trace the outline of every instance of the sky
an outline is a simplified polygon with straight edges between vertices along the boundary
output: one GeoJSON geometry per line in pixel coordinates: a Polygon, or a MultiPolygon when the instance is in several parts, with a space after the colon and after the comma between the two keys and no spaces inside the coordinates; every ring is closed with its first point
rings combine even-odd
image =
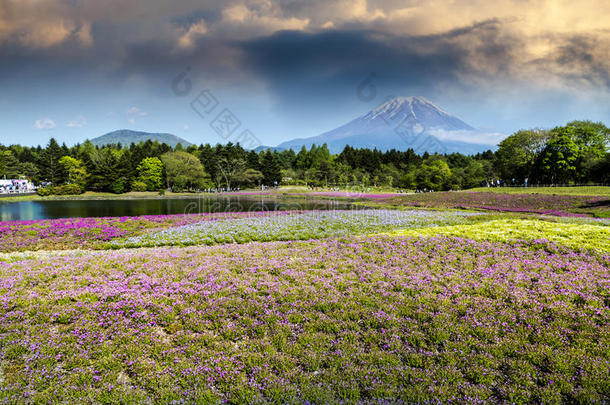
{"type": "Polygon", "coordinates": [[[70,145],[120,128],[176,134],[195,144],[226,142],[243,135],[267,146],[291,139],[319,135],[362,115],[391,96],[423,96],[484,133],[499,139],[521,128],[552,127],[578,118],[610,123],[610,3],[606,0],[307,0],[227,0],[0,0],[0,144],[45,145],[51,137],[70,145]],[[231,132],[218,130],[218,120],[232,119],[231,132]]]}

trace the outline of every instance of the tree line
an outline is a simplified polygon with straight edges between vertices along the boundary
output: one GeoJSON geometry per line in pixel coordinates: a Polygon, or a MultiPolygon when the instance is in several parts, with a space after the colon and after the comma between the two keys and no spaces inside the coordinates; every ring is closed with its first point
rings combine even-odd
{"type": "Polygon", "coordinates": [[[608,151],[610,131],[604,124],[587,121],[573,121],[564,126],[547,130],[535,129],[518,131],[501,142],[497,151],[489,151],[472,156],[455,153],[418,155],[412,149],[383,151],[346,147],[340,154],[332,155],[326,145],[303,148],[298,152],[267,150],[258,152],[242,148],[239,144],[184,146],[179,144],[173,148],[163,143],[148,141],[139,144],[95,146],[89,141],[70,147],[51,139],[46,147],[0,146],[0,177],[30,179],[37,184],[43,184],[40,194],[79,194],[86,190],[119,194],[131,191],[157,191],[169,189],[174,191],[221,190],[280,185],[306,185],[312,187],[382,187],[406,189],[449,190],[466,189],[492,183],[516,184],[610,183],[610,155],[608,151]]]}

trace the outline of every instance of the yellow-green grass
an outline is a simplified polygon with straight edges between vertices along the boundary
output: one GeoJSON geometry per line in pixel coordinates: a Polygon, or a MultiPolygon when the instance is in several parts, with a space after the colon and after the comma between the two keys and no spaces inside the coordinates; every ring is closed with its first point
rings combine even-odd
{"type": "Polygon", "coordinates": [[[465,191],[501,193],[506,194],[546,194],[569,195],[601,196],[606,196],[610,197],[610,186],[580,186],[576,187],[526,187],[528,188],[520,187],[501,187],[497,188],[489,187],[482,187],[470,189],[465,191]]]}
{"type": "Polygon", "coordinates": [[[24,201],[41,200],[45,198],[39,196],[36,194],[28,194],[24,195],[18,194],[12,194],[10,195],[4,195],[0,196],[0,204],[3,203],[10,203],[24,201]]]}
{"type": "Polygon", "coordinates": [[[4,202],[8,203],[24,201],[62,200],[96,200],[100,199],[109,200],[140,199],[178,198],[191,197],[199,195],[195,193],[175,193],[167,192],[164,196],[160,196],[158,192],[130,192],[122,194],[116,194],[112,193],[88,191],[79,195],[67,195],[63,196],[55,195],[43,197],[36,194],[30,195],[15,195],[13,196],[0,198],[0,203],[4,202]]]}
{"type": "Polygon", "coordinates": [[[496,242],[507,242],[517,240],[532,240],[545,239],[560,245],[576,249],[593,249],[610,253],[610,226],[575,223],[559,223],[540,220],[520,219],[501,219],[473,224],[464,225],[442,226],[423,229],[399,230],[385,233],[389,235],[419,236],[423,237],[434,236],[450,236],[466,238],[478,241],[485,240],[496,242]]]}

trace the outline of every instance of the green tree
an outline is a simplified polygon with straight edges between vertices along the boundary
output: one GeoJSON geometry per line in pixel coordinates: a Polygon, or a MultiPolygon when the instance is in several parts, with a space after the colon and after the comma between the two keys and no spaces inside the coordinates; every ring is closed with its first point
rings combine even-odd
{"type": "Polygon", "coordinates": [[[599,180],[597,173],[599,166],[604,160],[610,141],[610,129],[601,123],[597,123],[589,121],[572,121],[566,125],[566,133],[577,146],[579,151],[577,159],[575,163],[575,180],[584,183],[588,181],[592,181],[599,180]]]}
{"type": "Polygon", "coordinates": [[[574,128],[570,134],[574,142],[578,145],[579,149],[583,149],[590,148],[595,149],[601,153],[606,152],[610,141],[610,129],[600,122],[594,122],[586,120],[582,121],[573,121],[566,124],[566,127],[574,128]]]}
{"type": "Polygon", "coordinates": [[[137,167],[138,176],[137,181],[144,183],[148,191],[157,191],[162,187],[163,181],[163,163],[158,157],[149,157],[143,159],[137,167]]]}
{"type": "Polygon", "coordinates": [[[550,182],[551,184],[564,183],[573,180],[576,169],[575,163],[577,162],[579,155],[579,150],[577,145],[572,139],[570,135],[571,130],[565,127],[554,130],[554,136],[547,144],[540,157],[543,179],[550,182]]]}
{"type": "Polygon", "coordinates": [[[120,151],[120,156],[117,161],[114,177],[114,181],[111,187],[112,191],[118,194],[130,191],[132,185],[135,178],[135,169],[131,152],[129,149],[124,149],[120,151]]]}
{"type": "Polygon", "coordinates": [[[46,148],[41,152],[39,164],[40,164],[40,171],[43,179],[54,185],[58,184],[61,180],[63,176],[63,169],[59,162],[59,159],[66,154],[65,153],[54,138],[51,138],[46,148]]]}
{"type": "Polygon", "coordinates": [[[607,184],[610,183],[610,153],[607,153],[604,159],[600,160],[594,168],[593,173],[592,171],[594,181],[602,182],[607,184]]]}
{"type": "Polygon", "coordinates": [[[242,172],[241,176],[238,176],[237,180],[239,184],[248,187],[256,186],[260,184],[264,177],[263,173],[257,170],[249,168],[242,172]]]}
{"type": "Polygon", "coordinates": [[[452,173],[447,163],[441,159],[430,158],[418,168],[416,175],[417,186],[421,189],[425,189],[437,191],[449,188],[452,173]]]}
{"type": "Polygon", "coordinates": [[[224,184],[227,189],[232,189],[243,177],[244,173],[246,170],[246,160],[223,157],[217,160],[217,183],[220,185],[224,184]]]}
{"type": "Polygon", "coordinates": [[[486,173],[484,165],[481,161],[470,159],[465,161],[463,166],[452,168],[451,188],[457,190],[462,189],[466,189],[480,186],[483,181],[491,176],[486,173]]]}
{"type": "Polygon", "coordinates": [[[38,177],[39,171],[37,165],[31,162],[27,161],[20,164],[20,173],[22,174],[32,181],[33,181],[38,177]]]}
{"type": "Polygon", "coordinates": [[[301,150],[300,150],[295,159],[295,163],[296,169],[304,172],[305,171],[311,168],[312,164],[312,161],[310,153],[307,149],[306,146],[302,146],[301,150]]]}
{"type": "Polygon", "coordinates": [[[120,158],[121,151],[108,147],[101,149],[95,149],[88,158],[89,164],[87,167],[89,174],[89,178],[88,187],[92,190],[102,192],[116,192],[116,182],[118,178],[118,162],[120,158]]]}
{"type": "Polygon", "coordinates": [[[540,153],[545,147],[547,142],[551,136],[550,131],[535,129],[530,130],[521,130],[512,135],[500,142],[499,147],[495,155],[495,166],[500,175],[505,181],[509,182],[514,179],[522,184],[527,177],[531,181],[535,176],[535,167],[537,159],[540,153]]]}
{"type": "Polygon", "coordinates": [[[0,151],[0,177],[5,177],[11,179],[17,178],[21,174],[20,165],[18,160],[9,149],[4,151],[0,151]]]}
{"type": "Polygon", "coordinates": [[[167,186],[178,192],[185,190],[199,189],[211,186],[210,176],[206,173],[200,160],[195,156],[189,153],[183,151],[169,152],[160,157],[165,167],[167,186]]]}
{"type": "Polygon", "coordinates": [[[268,149],[263,155],[261,166],[262,168],[261,172],[263,173],[264,177],[264,183],[269,186],[272,186],[280,183],[282,179],[281,168],[277,152],[272,152],[268,149]]]}
{"type": "Polygon", "coordinates": [[[333,181],[336,173],[334,165],[332,159],[325,159],[320,161],[317,165],[317,170],[320,182],[324,184],[324,186],[328,186],[329,182],[333,181]]]}
{"type": "Polygon", "coordinates": [[[70,156],[63,156],[59,161],[60,165],[62,165],[65,172],[67,176],[67,184],[73,184],[78,185],[81,189],[82,192],[85,189],[88,176],[83,162],[70,156]]]}

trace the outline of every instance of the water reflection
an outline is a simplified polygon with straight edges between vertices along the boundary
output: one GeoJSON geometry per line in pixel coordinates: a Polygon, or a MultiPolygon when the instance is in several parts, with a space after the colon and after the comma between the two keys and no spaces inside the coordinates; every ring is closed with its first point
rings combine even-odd
{"type": "Polygon", "coordinates": [[[352,205],[348,202],[333,200],[289,200],[281,198],[230,196],[203,196],[199,198],[170,198],[148,199],[114,200],[66,200],[44,201],[26,201],[11,203],[0,203],[0,221],[51,219],[74,217],[136,216],[143,215],[161,215],[189,213],[259,211],[349,209],[352,205]]]}

